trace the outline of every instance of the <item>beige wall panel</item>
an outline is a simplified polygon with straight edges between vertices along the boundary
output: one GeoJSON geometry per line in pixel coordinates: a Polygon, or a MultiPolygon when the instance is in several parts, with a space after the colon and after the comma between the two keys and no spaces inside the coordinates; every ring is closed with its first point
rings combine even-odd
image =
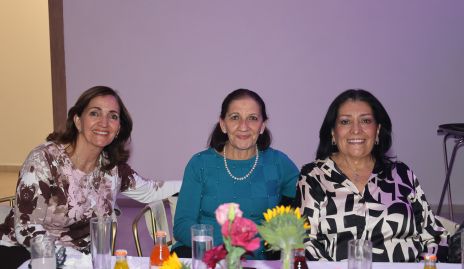
{"type": "Polygon", "coordinates": [[[20,165],[30,150],[43,141],[46,136],[53,128],[50,62],[49,26],[48,11],[48,1],[42,0],[38,1],[0,1],[0,34],[1,38],[0,47],[0,121],[1,125],[0,140],[0,166],[20,165]]]}

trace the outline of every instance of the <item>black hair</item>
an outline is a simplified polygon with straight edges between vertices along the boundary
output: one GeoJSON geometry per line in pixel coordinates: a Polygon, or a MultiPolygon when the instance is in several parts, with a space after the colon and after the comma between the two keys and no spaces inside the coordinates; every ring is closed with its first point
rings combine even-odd
{"type": "Polygon", "coordinates": [[[371,154],[377,160],[384,162],[391,158],[386,155],[392,144],[392,138],[391,134],[392,130],[392,124],[388,113],[378,99],[368,91],[361,89],[350,89],[343,92],[336,97],[330,105],[323,121],[319,134],[319,138],[320,140],[316,155],[316,159],[324,159],[331,156],[334,152],[338,152],[338,149],[336,145],[332,145],[332,130],[335,128],[336,120],[338,116],[340,106],[349,100],[354,101],[362,101],[367,103],[371,107],[376,123],[381,125],[378,137],[379,139],[378,144],[375,144],[371,154]]]}

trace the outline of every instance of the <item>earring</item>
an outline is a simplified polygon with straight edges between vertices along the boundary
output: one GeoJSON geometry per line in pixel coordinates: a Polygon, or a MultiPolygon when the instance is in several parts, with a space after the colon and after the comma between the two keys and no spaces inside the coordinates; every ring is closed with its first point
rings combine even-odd
{"type": "Polygon", "coordinates": [[[379,137],[377,136],[375,140],[375,145],[378,145],[379,143],[379,137]]]}

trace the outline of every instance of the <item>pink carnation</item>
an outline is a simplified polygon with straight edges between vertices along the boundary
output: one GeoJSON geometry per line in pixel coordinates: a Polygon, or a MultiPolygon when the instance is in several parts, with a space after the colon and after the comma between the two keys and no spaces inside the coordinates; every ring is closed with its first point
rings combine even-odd
{"type": "Polygon", "coordinates": [[[255,237],[257,233],[257,229],[256,224],[252,221],[248,219],[240,217],[236,217],[233,222],[230,231],[229,235],[229,222],[227,221],[222,225],[221,230],[223,236],[230,239],[233,246],[243,247],[247,251],[253,251],[259,248],[260,244],[260,239],[255,237]]]}
{"type": "Polygon", "coordinates": [[[234,213],[235,217],[242,217],[243,212],[239,209],[239,205],[235,203],[226,203],[221,205],[216,209],[215,213],[217,222],[222,226],[225,222],[226,223],[229,218],[229,210],[234,210],[234,213]]]}

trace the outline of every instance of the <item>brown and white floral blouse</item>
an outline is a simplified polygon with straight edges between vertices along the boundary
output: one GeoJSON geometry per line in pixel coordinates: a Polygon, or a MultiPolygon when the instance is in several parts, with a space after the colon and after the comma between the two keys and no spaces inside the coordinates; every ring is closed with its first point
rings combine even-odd
{"type": "Polygon", "coordinates": [[[145,203],[164,198],[165,193],[157,190],[163,185],[163,181],[148,180],[141,177],[126,164],[119,165],[108,171],[101,170],[102,163],[107,161],[102,153],[99,164],[92,172],[87,174],[75,168],[65,150],[64,145],[48,142],[32,150],[20,170],[16,194],[16,205],[0,226],[0,245],[12,246],[19,244],[29,247],[29,243],[32,238],[40,234],[45,234],[55,236],[59,245],[70,246],[85,252],[89,244],[89,219],[96,216],[112,216],[117,195],[120,191],[126,196],[145,203]]]}

